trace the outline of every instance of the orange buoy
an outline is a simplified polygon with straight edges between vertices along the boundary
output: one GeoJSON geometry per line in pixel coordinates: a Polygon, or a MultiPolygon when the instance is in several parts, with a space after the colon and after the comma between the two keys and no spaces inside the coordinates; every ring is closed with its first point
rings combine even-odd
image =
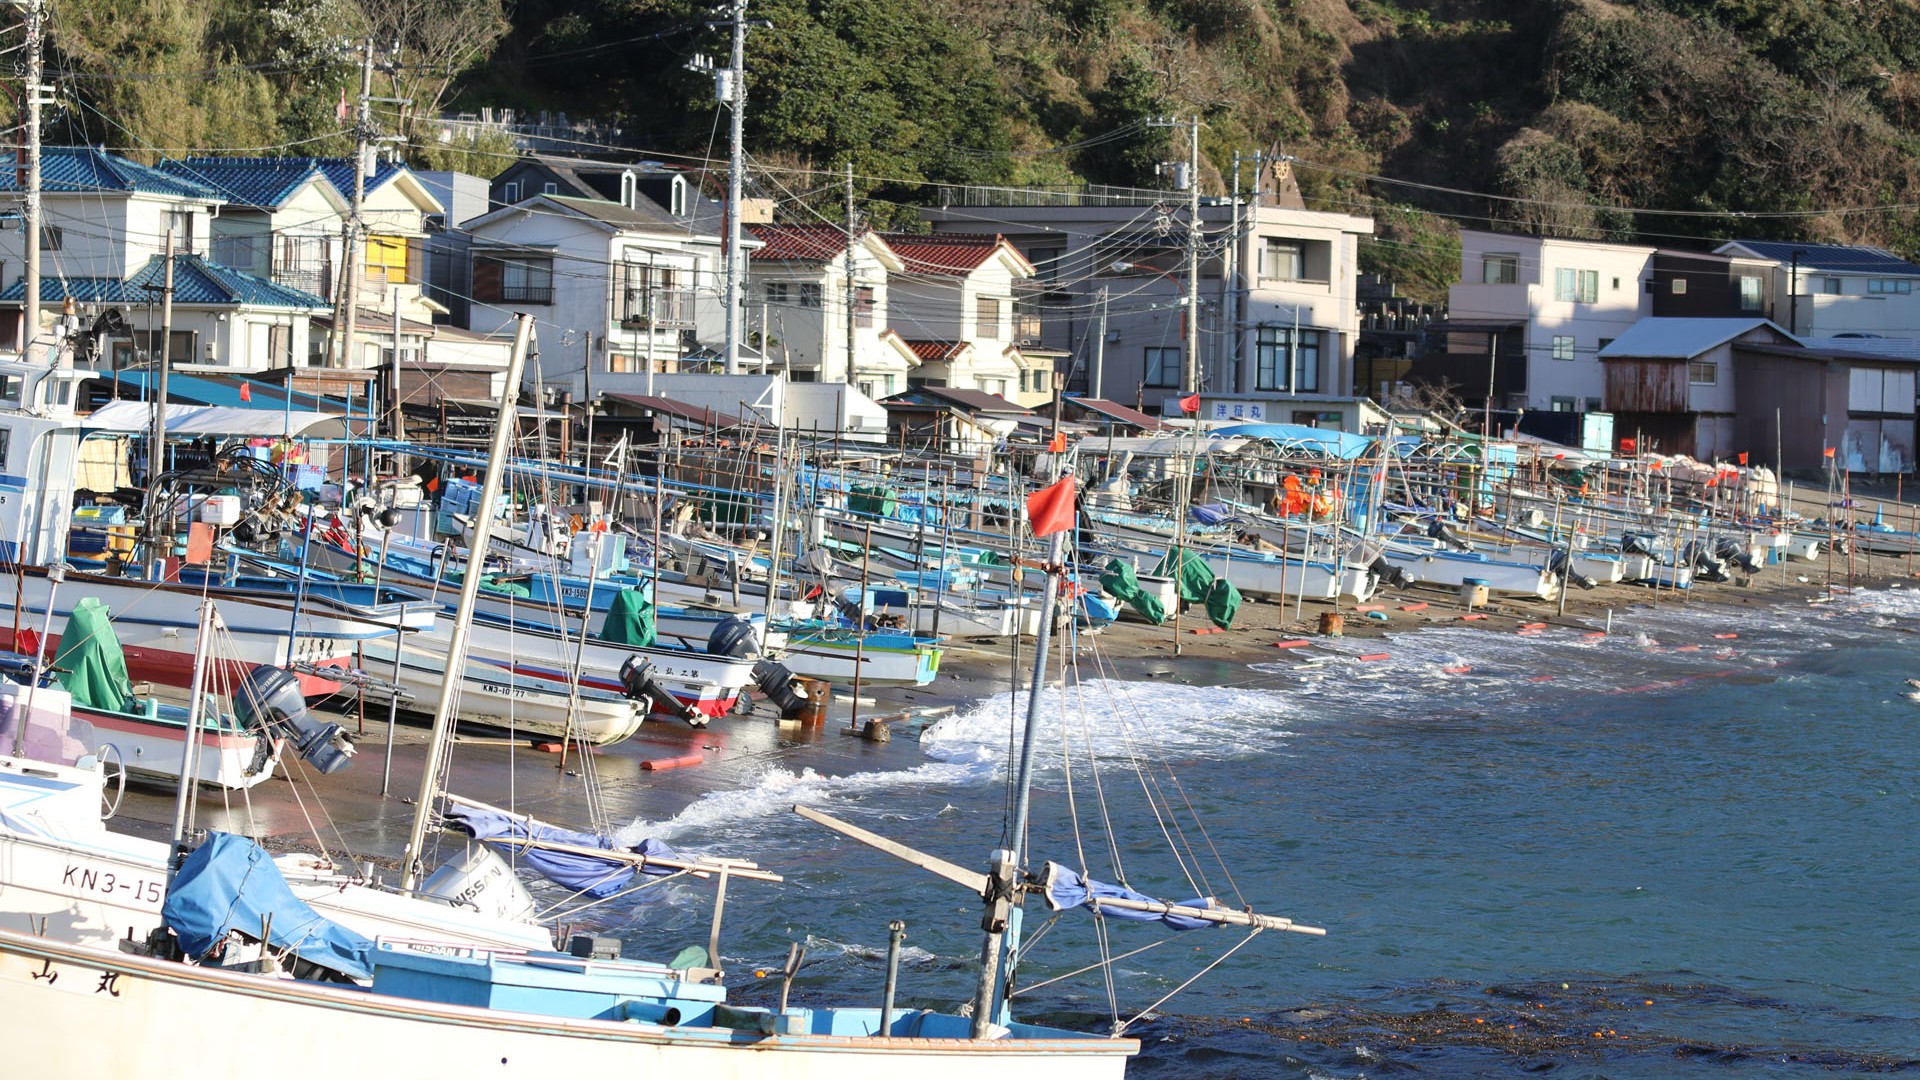
{"type": "Polygon", "coordinates": [[[1390,658],[1390,654],[1386,653],[1374,653],[1372,654],[1364,654],[1357,657],[1361,661],[1376,661],[1385,660],[1390,658]]]}
{"type": "Polygon", "coordinates": [[[1294,639],[1296,640],[1279,641],[1273,642],[1273,647],[1281,649],[1291,649],[1305,647],[1312,643],[1305,639],[1294,639]]]}
{"type": "Polygon", "coordinates": [[[700,754],[690,754],[676,757],[644,760],[641,764],[642,769],[649,771],[659,771],[701,764],[706,759],[700,754]]]}
{"type": "Polygon", "coordinates": [[[1460,615],[1459,620],[1466,621],[1482,620],[1488,617],[1484,614],[1474,613],[1460,615]]]}
{"type": "Polygon", "coordinates": [[[1519,629],[1523,631],[1533,631],[1544,630],[1547,628],[1547,624],[1543,622],[1537,622],[1533,623],[1527,623],[1519,625],[1519,629]]]}
{"type": "Polygon", "coordinates": [[[1427,602],[1418,602],[1416,603],[1406,604],[1400,605],[1399,610],[1403,612],[1417,612],[1427,610],[1429,606],[1427,602]]]}
{"type": "Polygon", "coordinates": [[[1730,640],[1739,638],[1737,633],[1725,633],[1723,634],[1715,634],[1714,637],[1719,640],[1730,640]]]}

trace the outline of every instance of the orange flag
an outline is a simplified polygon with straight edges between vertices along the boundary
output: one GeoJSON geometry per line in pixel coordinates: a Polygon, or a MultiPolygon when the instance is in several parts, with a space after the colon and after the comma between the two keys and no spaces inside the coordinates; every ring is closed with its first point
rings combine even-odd
{"type": "Polygon", "coordinates": [[[1832,458],[1835,456],[1836,448],[1832,447],[1827,447],[1824,451],[1824,456],[1827,458],[1832,458]]]}
{"type": "Polygon", "coordinates": [[[1028,516],[1035,537],[1043,537],[1072,528],[1075,511],[1075,478],[1070,475],[1061,480],[1028,496],[1027,501],[1028,516]]]}
{"type": "Polygon", "coordinates": [[[1179,399],[1179,405],[1183,412],[1197,414],[1201,407],[1201,396],[1197,393],[1179,399]]]}

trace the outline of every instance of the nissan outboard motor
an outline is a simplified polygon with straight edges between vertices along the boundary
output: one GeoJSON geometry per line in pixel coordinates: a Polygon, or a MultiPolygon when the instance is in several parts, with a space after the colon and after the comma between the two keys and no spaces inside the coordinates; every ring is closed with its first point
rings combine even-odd
{"type": "Polygon", "coordinates": [[[705,649],[708,655],[738,659],[746,659],[759,652],[760,640],[755,627],[749,620],[738,615],[729,615],[718,623],[710,635],[705,649]]]}
{"type": "Polygon", "coordinates": [[[1598,584],[1596,580],[1573,569],[1571,561],[1563,550],[1556,550],[1548,557],[1547,568],[1549,573],[1560,578],[1564,582],[1569,582],[1587,590],[1595,589],[1598,584]]]}
{"type": "Polygon", "coordinates": [[[764,658],[756,662],[753,671],[754,682],[764,698],[775,706],[783,718],[790,719],[797,717],[810,703],[811,697],[806,687],[798,682],[792,672],[784,665],[776,661],[764,658]]]}
{"type": "Polygon", "coordinates": [[[1759,573],[1761,569],[1760,565],[1752,556],[1749,548],[1730,538],[1723,537],[1715,542],[1712,549],[1714,555],[1731,563],[1750,575],[1759,573]]]}
{"type": "Polygon", "coordinates": [[[1440,519],[1436,518],[1429,525],[1426,531],[1429,538],[1435,539],[1450,547],[1463,552],[1472,552],[1474,548],[1472,543],[1460,537],[1455,533],[1440,519]]]}
{"type": "Polygon", "coordinates": [[[620,675],[623,692],[631,700],[648,702],[651,711],[658,712],[678,718],[695,727],[704,726],[709,717],[682,702],[653,675],[651,662],[635,653],[622,664],[620,675]]]}
{"type": "Polygon", "coordinates": [[[248,727],[267,732],[273,737],[287,739],[301,758],[325,774],[332,774],[346,767],[355,751],[352,741],[340,725],[321,721],[309,712],[296,675],[282,668],[261,666],[251,670],[236,697],[235,708],[238,719],[248,727]]]}

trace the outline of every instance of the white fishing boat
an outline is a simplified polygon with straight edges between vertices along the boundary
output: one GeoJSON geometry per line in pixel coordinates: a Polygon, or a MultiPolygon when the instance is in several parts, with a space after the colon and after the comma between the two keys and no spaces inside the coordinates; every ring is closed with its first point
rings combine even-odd
{"type": "Polygon", "coordinates": [[[1482,553],[1447,550],[1430,541],[1395,538],[1381,544],[1381,558],[1418,583],[1457,588],[1470,579],[1485,583],[1493,593],[1548,598],[1558,595],[1559,579],[1542,563],[1501,560],[1482,553]]]}

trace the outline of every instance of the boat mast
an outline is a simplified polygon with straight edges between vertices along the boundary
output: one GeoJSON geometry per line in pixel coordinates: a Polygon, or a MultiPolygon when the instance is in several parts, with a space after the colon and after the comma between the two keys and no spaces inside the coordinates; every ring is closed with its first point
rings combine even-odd
{"type": "MultiPolygon", "coordinates": [[[[974,1039],[986,1038],[991,1024],[1006,1022],[1006,1003],[1001,987],[1010,987],[1017,961],[1022,914],[1015,882],[1026,853],[1026,835],[1029,823],[1034,752],[1041,712],[1041,690],[1044,684],[1067,533],[1063,529],[1050,536],[1024,728],[1016,774],[1013,825],[1008,848],[993,852],[985,899],[988,906],[979,977],[973,1011],[971,1034],[974,1039]]],[[[1070,453],[1059,454],[1053,483],[1069,474],[1070,453]]]]}
{"type": "Polygon", "coordinates": [[[405,851],[401,890],[413,892],[420,882],[425,838],[451,733],[455,702],[462,680],[467,644],[490,536],[493,507],[501,492],[506,461],[517,425],[515,404],[525,362],[533,342],[534,319],[526,313],[516,313],[515,339],[506,370],[503,395],[480,496],[475,509],[476,526],[464,574],[455,621],[451,631],[445,667],[446,677],[437,703],[410,834],[405,851]]]}

